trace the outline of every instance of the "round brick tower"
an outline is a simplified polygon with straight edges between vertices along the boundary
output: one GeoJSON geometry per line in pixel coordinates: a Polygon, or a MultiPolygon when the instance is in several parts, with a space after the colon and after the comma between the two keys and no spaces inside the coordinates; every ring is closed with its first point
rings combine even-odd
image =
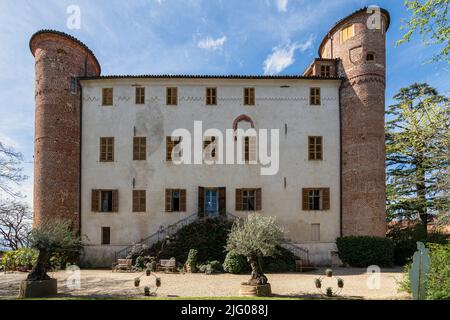
{"type": "Polygon", "coordinates": [[[338,73],[346,79],[343,83],[340,90],[341,116],[341,133],[342,215],[341,226],[343,235],[367,235],[384,237],[386,233],[385,150],[385,133],[384,124],[385,102],[386,58],[386,40],[385,35],[390,23],[390,16],[386,10],[377,8],[364,8],[339,21],[329,32],[322,42],[319,51],[320,58],[327,58],[338,59],[338,73]]]}
{"type": "Polygon", "coordinates": [[[100,66],[96,58],[86,45],[75,38],[64,33],[51,30],[43,30],[34,34],[30,40],[30,48],[35,60],[35,137],[34,160],[34,221],[35,225],[46,219],[61,218],[71,221],[75,231],[79,233],[80,161],[81,108],[80,89],[74,77],[100,75],[100,66]]]}

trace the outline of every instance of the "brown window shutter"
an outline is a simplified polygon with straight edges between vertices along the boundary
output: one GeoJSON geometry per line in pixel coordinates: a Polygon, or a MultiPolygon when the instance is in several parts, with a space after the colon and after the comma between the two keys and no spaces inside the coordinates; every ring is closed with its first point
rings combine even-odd
{"type": "Polygon", "coordinates": [[[243,209],[243,204],[242,189],[236,189],[236,197],[235,210],[238,211],[242,211],[243,209]]]}
{"type": "Polygon", "coordinates": [[[303,204],[303,209],[304,211],[308,211],[309,209],[309,200],[308,202],[309,189],[302,189],[302,193],[303,193],[302,197],[303,201],[302,200],[303,204]]]}
{"type": "Polygon", "coordinates": [[[205,191],[204,187],[199,187],[198,190],[198,212],[200,213],[204,213],[204,195],[205,191]]]}
{"type": "Polygon", "coordinates": [[[222,214],[226,214],[226,189],[225,187],[221,187],[220,189],[219,187],[219,213],[222,214]]]}
{"type": "Polygon", "coordinates": [[[322,195],[323,197],[322,202],[323,210],[330,210],[330,189],[328,188],[323,188],[322,191],[322,195]]]}
{"type": "Polygon", "coordinates": [[[173,141],[171,140],[172,138],[173,137],[169,136],[167,137],[166,138],[166,161],[172,161],[172,157],[173,141]]]}
{"type": "Polygon", "coordinates": [[[114,161],[114,154],[115,150],[114,149],[114,137],[112,138],[110,138],[110,155],[108,156],[108,160],[110,161],[114,161]]]}
{"type": "Polygon", "coordinates": [[[262,209],[262,190],[263,189],[259,188],[257,189],[256,190],[256,211],[261,211],[262,209]]]}
{"type": "Polygon", "coordinates": [[[184,190],[180,190],[180,211],[182,212],[186,212],[186,190],[182,189],[184,190]]]}
{"type": "Polygon", "coordinates": [[[112,190],[112,212],[118,212],[119,208],[119,197],[118,190],[112,190]]]}
{"type": "Polygon", "coordinates": [[[91,211],[94,212],[99,212],[100,202],[100,196],[99,198],[100,191],[98,190],[92,190],[91,197],[91,211]]]}
{"type": "Polygon", "coordinates": [[[144,212],[146,211],[146,192],[144,189],[142,192],[141,190],[140,206],[141,211],[144,212]]]}
{"type": "Polygon", "coordinates": [[[172,190],[170,189],[166,189],[165,192],[165,211],[168,212],[172,212],[172,190]]]}

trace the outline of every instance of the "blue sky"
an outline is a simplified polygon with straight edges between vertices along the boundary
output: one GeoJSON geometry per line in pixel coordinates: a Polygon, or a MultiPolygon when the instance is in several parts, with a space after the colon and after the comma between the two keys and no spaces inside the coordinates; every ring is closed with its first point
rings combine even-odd
{"type": "Polygon", "coordinates": [[[31,178],[19,188],[27,197],[26,202],[32,203],[32,187],[34,124],[34,61],[28,46],[31,35],[39,29],[56,29],[73,35],[88,45],[99,59],[103,74],[294,74],[302,73],[317,54],[317,49],[324,35],[335,22],[356,10],[374,4],[388,9],[392,17],[391,27],[387,35],[388,66],[387,79],[387,104],[400,88],[416,82],[426,82],[450,96],[450,66],[445,63],[425,64],[437,51],[438,47],[424,47],[416,37],[413,43],[396,47],[395,43],[401,36],[401,19],[409,16],[401,0],[245,0],[144,0],[114,1],[99,0],[71,1],[57,0],[18,0],[12,1],[0,0],[0,98],[0,141],[14,147],[25,155],[25,172],[31,178]],[[67,8],[71,5],[78,5],[81,11],[81,28],[77,30],[67,28],[67,8]]]}

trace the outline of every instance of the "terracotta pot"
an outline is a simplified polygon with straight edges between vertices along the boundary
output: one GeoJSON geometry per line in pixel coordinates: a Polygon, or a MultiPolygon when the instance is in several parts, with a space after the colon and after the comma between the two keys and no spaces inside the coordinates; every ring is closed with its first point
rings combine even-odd
{"type": "Polygon", "coordinates": [[[268,283],[264,285],[255,285],[241,284],[240,289],[239,295],[242,296],[259,296],[263,297],[265,296],[269,296],[272,294],[271,289],[271,287],[269,283],[268,283]]]}
{"type": "Polygon", "coordinates": [[[34,298],[49,297],[57,295],[57,279],[48,279],[50,280],[33,281],[29,281],[25,280],[21,282],[20,287],[19,298],[34,298]]]}

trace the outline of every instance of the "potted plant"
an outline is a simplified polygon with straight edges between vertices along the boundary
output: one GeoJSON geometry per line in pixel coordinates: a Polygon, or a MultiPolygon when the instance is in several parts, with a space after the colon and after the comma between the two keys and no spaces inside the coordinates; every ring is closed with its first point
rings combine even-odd
{"type": "Polygon", "coordinates": [[[339,278],[337,280],[338,287],[342,289],[344,287],[344,283],[343,279],[339,278]]]}
{"type": "Polygon", "coordinates": [[[317,278],[315,280],[315,284],[316,288],[320,289],[322,287],[322,283],[321,279],[317,278]]]}
{"type": "Polygon", "coordinates": [[[240,296],[267,296],[271,294],[271,288],[267,278],[263,272],[260,261],[262,257],[273,256],[277,251],[277,247],[281,242],[283,236],[283,232],[281,228],[277,226],[273,217],[265,217],[257,213],[252,213],[244,221],[235,221],[228,236],[227,245],[226,247],[227,251],[233,251],[237,254],[245,256],[251,267],[251,277],[248,282],[241,283],[240,296]]]}
{"type": "Polygon", "coordinates": [[[332,297],[333,295],[333,291],[331,287],[329,287],[326,289],[326,293],[327,297],[332,297]]]}
{"type": "Polygon", "coordinates": [[[161,280],[158,276],[155,280],[155,283],[156,287],[160,287],[161,285],[161,280]]]}
{"type": "Polygon", "coordinates": [[[150,288],[147,286],[145,286],[144,289],[144,295],[146,296],[150,296],[150,288]]]}
{"type": "Polygon", "coordinates": [[[71,223],[66,220],[48,220],[42,221],[32,231],[29,239],[31,248],[38,250],[38,255],[31,271],[28,275],[26,280],[21,281],[19,297],[23,298],[40,297],[45,297],[57,294],[57,280],[49,277],[47,273],[50,267],[50,259],[57,254],[66,256],[79,254],[82,247],[80,238],[74,234],[71,227],[71,223]]]}
{"type": "Polygon", "coordinates": [[[146,276],[150,276],[151,275],[151,271],[148,267],[146,270],[146,276]]]}
{"type": "Polygon", "coordinates": [[[333,272],[332,269],[326,269],[326,271],[325,272],[327,277],[332,277],[333,276],[333,272]]]}
{"type": "Polygon", "coordinates": [[[134,281],[134,285],[135,287],[139,287],[140,283],[140,278],[135,278],[134,281]]]}

